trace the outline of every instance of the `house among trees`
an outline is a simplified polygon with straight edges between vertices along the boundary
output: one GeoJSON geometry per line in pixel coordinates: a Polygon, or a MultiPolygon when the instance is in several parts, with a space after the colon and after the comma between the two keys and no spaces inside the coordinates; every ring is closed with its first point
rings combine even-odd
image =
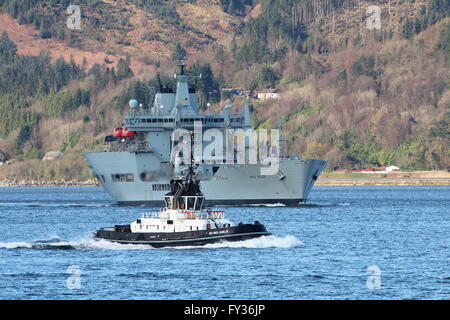
{"type": "Polygon", "coordinates": [[[279,90],[277,89],[268,89],[262,91],[256,92],[256,98],[260,100],[271,99],[278,99],[280,96],[279,90]]]}
{"type": "Polygon", "coordinates": [[[244,91],[243,89],[233,88],[225,88],[221,89],[223,91],[221,92],[226,92],[227,94],[234,95],[242,95],[244,91]]]}
{"type": "Polygon", "coordinates": [[[246,96],[246,97],[251,95],[251,91],[238,88],[223,88],[222,90],[221,88],[223,98],[231,98],[234,96],[246,96]]]}

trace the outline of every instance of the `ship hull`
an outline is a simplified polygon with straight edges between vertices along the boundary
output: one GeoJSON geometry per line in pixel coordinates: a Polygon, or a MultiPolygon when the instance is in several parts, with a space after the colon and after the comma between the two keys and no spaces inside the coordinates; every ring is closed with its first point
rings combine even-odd
{"type": "MultiPolygon", "coordinates": [[[[218,169],[212,176],[201,180],[202,186],[208,205],[247,205],[270,204],[282,204],[291,206],[307,201],[310,192],[316,180],[326,165],[326,161],[314,159],[281,159],[279,165],[279,169],[276,175],[261,175],[261,166],[256,164],[230,164],[217,165],[218,169]]],[[[90,152],[85,155],[92,171],[98,178],[105,191],[120,205],[141,205],[162,206],[164,194],[169,190],[163,186],[169,186],[170,175],[165,176],[160,172],[166,172],[168,165],[161,163],[157,156],[151,153],[109,152],[90,152]],[[132,175],[132,181],[113,181],[113,177],[118,174],[132,175]],[[150,181],[142,181],[142,172],[154,172],[154,179],[150,181]]]]}
{"type": "Polygon", "coordinates": [[[95,233],[94,238],[100,240],[101,239],[117,243],[126,244],[131,244],[148,245],[156,248],[167,247],[192,246],[198,246],[229,241],[233,242],[240,241],[271,235],[262,224],[256,223],[254,224],[241,224],[237,226],[225,228],[195,231],[162,233],[135,233],[128,231],[128,226],[120,226],[110,229],[101,229],[95,233]]]}

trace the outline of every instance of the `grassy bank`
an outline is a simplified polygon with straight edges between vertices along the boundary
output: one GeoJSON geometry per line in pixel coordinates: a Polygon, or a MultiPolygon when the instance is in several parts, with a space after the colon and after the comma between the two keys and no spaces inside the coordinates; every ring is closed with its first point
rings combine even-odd
{"type": "Polygon", "coordinates": [[[407,172],[400,172],[385,174],[372,174],[358,173],[336,172],[327,172],[322,174],[315,185],[330,186],[374,185],[382,185],[415,186],[413,185],[421,186],[428,185],[433,186],[437,185],[441,186],[450,185],[450,173],[446,171],[409,171],[407,172]]]}

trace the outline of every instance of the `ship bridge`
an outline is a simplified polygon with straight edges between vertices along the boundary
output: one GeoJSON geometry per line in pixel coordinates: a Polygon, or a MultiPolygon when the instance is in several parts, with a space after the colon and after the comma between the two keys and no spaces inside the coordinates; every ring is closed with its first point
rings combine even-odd
{"type": "Polygon", "coordinates": [[[212,115],[214,114],[183,116],[178,117],[170,116],[157,116],[152,111],[144,110],[136,110],[128,113],[125,118],[123,124],[126,127],[130,130],[137,131],[159,131],[167,129],[172,130],[176,128],[184,128],[189,130],[193,128],[195,122],[201,122],[203,127],[206,129],[211,128],[234,128],[251,127],[250,121],[245,118],[244,114],[228,115],[230,114],[222,115],[224,114],[212,115]]]}
{"type": "Polygon", "coordinates": [[[212,128],[226,128],[230,127],[239,128],[248,128],[252,127],[250,115],[250,106],[246,100],[244,113],[238,114],[230,114],[231,104],[225,105],[222,111],[216,114],[199,114],[199,108],[195,91],[189,88],[189,82],[197,79],[201,79],[201,76],[192,76],[185,73],[185,63],[179,65],[181,70],[179,74],[175,74],[174,77],[177,81],[176,92],[172,92],[170,88],[163,87],[160,82],[158,91],[155,95],[153,106],[149,109],[145,109],[142,105],[138,105],[137,101],[130,103],[130,111],[125,117],[123,125],[130,130],[137,131],[156,131],[173,130],[177,128],[193,129],[195,121],[201,122],[205,129],[212,128]]]}

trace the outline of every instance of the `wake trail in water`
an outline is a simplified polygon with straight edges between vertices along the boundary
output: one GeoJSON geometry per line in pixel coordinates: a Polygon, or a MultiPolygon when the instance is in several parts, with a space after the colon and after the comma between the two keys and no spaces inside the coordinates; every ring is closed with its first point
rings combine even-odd
{"type": "Polygon", "coordinates": [[[91,238],[83,239],[76,241],[62,241],[57,238],[47,240],[40,240],[32,242],[0,242],[0,249],[26,249],[49,250],[135,250],[154,249],[150,246],[144,245],[122,244],[115,243],[104,240],[95,240],[91,238]]]}
{"type": "MultiPolygon", "coordinates": [[[[96,240],[92,238],[83,239],[76,241],[62,241],[57,238],[53,238],[48,240],[40,240],[32,242],[0,242],[0,249],[23,249],[46,250],[142,250],[157,249],[149,245],[141,244],[124,244],[116,243],[105,240],[96,240]]],[[[246,248],[250,249],[267,248],[292,248],[300,246],[303,243],[295,237],[289,235],[284,237],[268,236],[241,241],[231,242],[223,242],[201,246],[167,247],[162,249],[196,249],[203,248],[208,249],[231,248],[246,248]]]]}
{"type": "Polygon", "coordinates": [[[202,246],[194,246],[176,247],[173,249],[193,249],[204,248],[208,249],[223,248],[246,248],[250,249],[273,248],[293,248],[301,246],[303,243],[294,236],[290,235],[283,237],[278,237],[271,235],[247,240],[239,241],[232,242],[228,241],[217,243],[209,244],[202,246]]]}
{"type": "Polygon", "coordinates": [[[281,203],[274,203],[272,204],[250,204],[247,206],[252,207],[286,207],[286,205],[281,203]]]}

